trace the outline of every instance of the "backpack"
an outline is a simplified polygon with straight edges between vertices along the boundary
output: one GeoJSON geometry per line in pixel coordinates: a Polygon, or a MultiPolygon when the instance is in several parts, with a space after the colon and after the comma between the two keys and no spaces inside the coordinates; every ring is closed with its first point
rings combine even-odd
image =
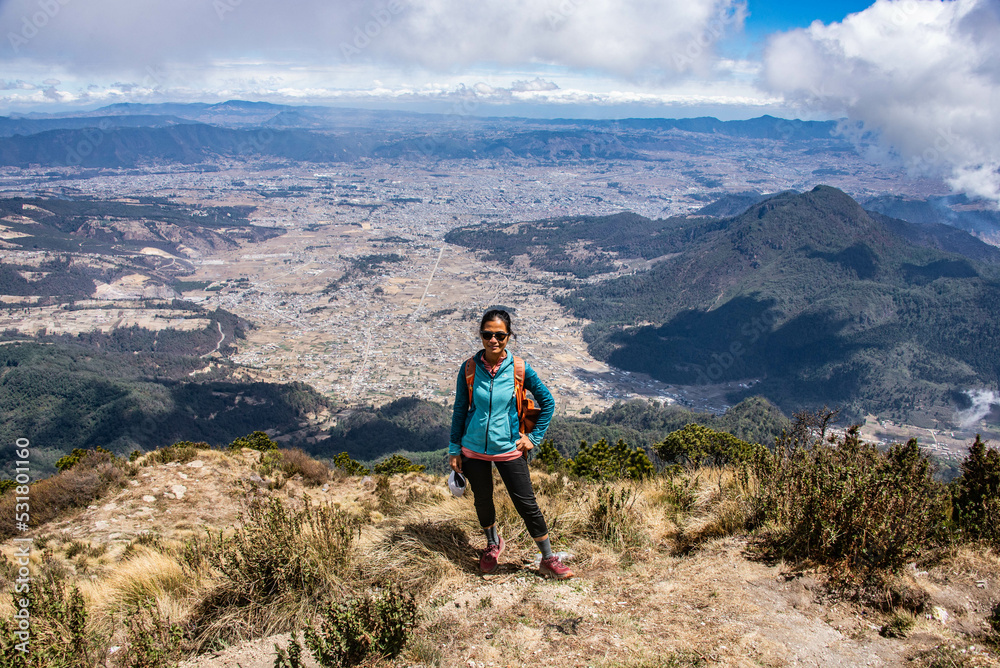
{"type": "MultiPolygon", "coordinates": [[[[517,404],[517,411],[519,418],[519,427],[522,434],[530,433],[535,427],[541,413],[541,409],[535,405],[532,399],[527,398],[524,386],[525,368],[525,362],[521,357],[513,356],[515,384],[515,397],[517,404]]],[[[469,397],[469,404],[472,404],[473,385],[476,365],[475,357],[470,357],[465,364],[465,375],[469,397]]]]}

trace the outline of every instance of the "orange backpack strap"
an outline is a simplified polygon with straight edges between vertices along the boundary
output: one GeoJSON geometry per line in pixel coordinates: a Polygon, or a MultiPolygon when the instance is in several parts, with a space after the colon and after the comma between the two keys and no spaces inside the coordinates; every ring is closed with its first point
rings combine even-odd
{"type": "Polygon", "coordinates": [[[536,406],[533,400],[527,398],[526,391],[524,384],[526,369],[525,362],[522,358],[514,356],[515,396],[517,404],[517,410],[520,431],[525,434],[529,433],[534,430],[542,410],[536,406]]]}
{"type": "Polygon", "coordinates": [[[514,366],[515,396],[518,416],[523,419],[523,408],[525,397],[524,381],[525,377],[525,362],[521,357],[513,356],[514,366]]]}
{"type": "Polygon", "coordinates": [[[468,391],[469,406],[471,407],[472,404],[473,388],[475,373],[475,357],[473,356],[468,359],[465,363],[465,375],[468,391]]]}

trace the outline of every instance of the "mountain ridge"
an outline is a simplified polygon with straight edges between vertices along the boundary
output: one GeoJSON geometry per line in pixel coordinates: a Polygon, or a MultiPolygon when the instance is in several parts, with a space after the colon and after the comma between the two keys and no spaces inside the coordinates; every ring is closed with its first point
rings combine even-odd
{"type": "Polygon", "coordinates": [[[569,292],[557,299],[576,316],[591,321],[583,333],[592,355],[624,370],[645,372],[667,383],[700,384],[755,380],[753,387],[729,395],[733,403],[751,393],[764,395],[788,413],[825,404],[842,406],[853,420],[873,411],[923,424],[949,423],[957,410],[954,397],[969,387],[995,387],[1000,376],[1000,357],[989,351],[1000,344],[1000,330],[991,314],[1000,304],[1000,280],[994,252],[962,231],[953,230],[962,243],[943,244],[932,232],[922,238],[909,224],[868,213],[847,194],[826,185],[805,193],[780,193],[755,204],[736,217],[716,218],[628,219],[635,238],[604,241],[596,233],[611,217],[571,218],[517,224],[518,234],[507,234],[503,224],[455,229],[445,240],[483,250],[502,262],[532,246],[531,262],[541,269],[573,272],[586,279],[588,267],[610,271],[628,257],[663,257],[647,271],[584,283],[568,281],[569,292]],[[588,257],[561,265],[558,260],[577,227],[586,233],[588,257]],[[986,261],[942,250],[941,246],[980,253],[986,261]]]}

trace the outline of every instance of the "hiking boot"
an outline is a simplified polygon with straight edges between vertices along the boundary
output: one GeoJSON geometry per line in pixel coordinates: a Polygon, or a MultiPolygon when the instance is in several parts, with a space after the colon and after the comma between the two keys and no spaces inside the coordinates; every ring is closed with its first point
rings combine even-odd
{"type": "Polygon", "coordinates": [[[574,574],[571,570],[560,561],[559,557],[554,555],[541,560],[539,567],[539,573],[545,577],[559,580],[572,578],[574,574]]]}
{"type": "Polygon", "coordinates": [[[503,552],[505,545],[503,538],[499,537],[499,544],[488,545],[480,560],[480,570],[487,574],[492,573],[497,569],[499,556],[503,552]]]}

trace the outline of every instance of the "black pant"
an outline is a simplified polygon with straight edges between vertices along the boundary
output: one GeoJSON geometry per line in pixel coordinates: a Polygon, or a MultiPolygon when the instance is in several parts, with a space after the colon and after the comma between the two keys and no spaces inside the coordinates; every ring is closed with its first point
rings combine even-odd
{"type": "Polygon", "coordinates": [[[523,456],[513,460],[493,462],[469,458],[463,455],[462,460],[462,469],[474,494],[474,502],[480,524],[484,528],[493,525],[496,520],[493,492],[492,464],[495,464],[516,510],[523,519],[532,538],[541,538],[548,533],[545,521],[535,499],[526,458],[523,456]]]}

